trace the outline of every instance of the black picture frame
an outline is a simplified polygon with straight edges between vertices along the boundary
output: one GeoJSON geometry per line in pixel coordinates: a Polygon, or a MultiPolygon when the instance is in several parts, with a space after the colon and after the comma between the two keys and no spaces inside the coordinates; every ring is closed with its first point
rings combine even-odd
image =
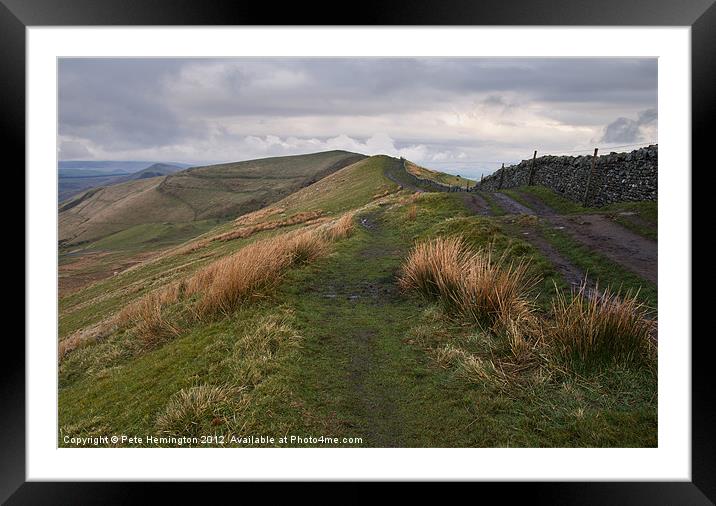
{"type": "MultiPolygon", "coordinates": [[[[714,93],[716,81],[716,5],[713,0],[606,0],[599,2],[584,0],[438,0],[363,1],[352,10],[302,2],[276,4],[217,0],[0,0],[0,102],[3,108],[0,117],[5,157],[10,153],[16,167],[25,166],[25,29],[29,26],[146,25],[451,25],[553,25],[691,26],[692,44],[692,164],[708,167],[707,150],[712,141],[708,136],[708,126],[716,112],[714,93]]],[[[712,358],[707,349],[706,339],[692,339],[692,482],[594,483],[485,483],[478,486],[504,493],[508,487],[511,496],[516,492],[535,503],[598,504],[712,504],[716,499],[716,417],[713,407],[710,376],[712,358]]],[[[25,348],[23,342],[7,333],[5,339],[5,362],[0,369],[0,500],[13,504],[138,502],[146,497],[147,487],[159,487],[162,494],[182,494],[183,500],[191,499],[193,494],[208,499],[205,492],[177,484],[102,483],[53,483],[25,482],[25,348]]]]}

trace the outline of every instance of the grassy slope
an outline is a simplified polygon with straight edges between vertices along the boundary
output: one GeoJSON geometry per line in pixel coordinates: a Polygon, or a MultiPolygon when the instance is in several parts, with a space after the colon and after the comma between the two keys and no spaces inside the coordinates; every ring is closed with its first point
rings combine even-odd
{"type": "MultiPolygon", "coordinates": [[[[110,335],[107,339],[74,352],[62,363],[60,375],[60,425],[63,434],[158,433],[156,421],[175,392],[200,385],[247,384],[228,357],[245,336],[259,332],[262,324],[280,317],[300,336],[300,345],[279,347],[272,362],[246,365],[260,369],[250,387],[230,409],[221,406],[198,426],[217,434],[322,435],[362,438],[339,446],[656,446],[655,376],[652,370],[609,365],[583,376],[527,374],[515,385],[471,377],[459,363],[446,363],[435,356],[448,345],[485,358],[504,353],[504,345],[471,325],[446,317],[437,305],[397,292],[395,280],[401,262],[415,241],[439,235],[465,234],[476,247],[491,243],[514,258],[532,257],[534,271],[548,277],[555,272],[530,246],[511,236],[492,218],[470,216],[458,198],[450,194],[426,194],[415,200],[399,194],[387,196],[356,218],[360,225],[353,236],[336,244],[331,255],[305,267],[293,270],[270,298],[217,321],[192,325],[182,335],[153,350],[137,350],[131,331],[110,335]],[[414,221],[407,214],[413,204],[418,209],[414,221]]],[[[169,255],[84,290],[61,301],[61,334],[102,319],[149,289],[175,278],[177,269],[186,271],[262,237],[284,232],[275,230],[227,243],[213,242],[191,253],[169,255]]],[[[290,213],[316,209],[336,213],[362,205],[395,188],[381,173],[397,160],[375,157],[341,171],[277,204],[290,213]]]]}
{"type": "Polygon", "coordinates": [[[417,165],[411,162],[407,162],[406,165],[408,172],[422,179],[428,179],[447,185],[465,187],[467,185],[474,186],[476,182],[463,177],[449,174],[425,168],[417,165]]]}
{"type": "Polygon", "coordinates": [[[361,159],[363,156],[341,150],[315,154],[262,159],[236,163],[193,168],[162,177],[136,180],[104,188],[90,190],[91,194],[82,194],[61,205],[59,219],[59,241],[77,244],[95,240],[137,225],[152,223],[184,223],[209,219],[226,218],[249,212],[276,201],[296,190],[342,167],[361,159]]]}

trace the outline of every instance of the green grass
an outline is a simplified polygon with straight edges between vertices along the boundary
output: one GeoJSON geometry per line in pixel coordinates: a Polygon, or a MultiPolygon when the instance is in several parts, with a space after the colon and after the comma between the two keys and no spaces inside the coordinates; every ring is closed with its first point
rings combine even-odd
{"type": "Polygon", "coordinates": [[[214,219],[182,223],[145,223],[128,228],[88,244],[84,249],[88,251],[98,250],[121,251],[143,251],[160,249],[179,244],[208,231],[216,227],[222,221],[214,219]]]}
{"type": "Polygon", "coordinates": [[[456,186],[464,188],[467,186],[474,187],[477,182],[463,177],[429,169],[419,166],[411,162],[407,162],[409,172],[419,178],[431,180],[445,185],[456,186]]]}
{"type": "Polygon", "coordinates": [[[311,211],[320,210],[328,213],[335,214],[359,207],[371,201],[375,197],[397,190],[397,185],[385,176],[385,172],[400,162],[393,158],[382,155],[378,155],[363,160],[338,171],[322,179],[316,183],[293,194],[280,201],[277,206],[286,208],[288,215],[304,211],[311,211]]]}
{"type": "MultiPolygon", "coordinates": [[[[428,302],[398,291],[396,281],[402,261],[415,242],[439,235],[463,234],[474,248],[490,244],[514,258],[531,258],[538,273],[554,273],[532,247],[511,235],[499,219],[471,216],[455,194],[423,194],[412,202],[406,194],[398,194],[382,205],[375,205],[356,218],[358,225],[352,237],[335,242],[330,256],[289,272],[277,290],[258,304],[241,307],[235,314],[212,322],[190,324],[182,335],[150,350],[138,348],[130,330],[112,334],[106,340],[71,353],[61,366],[59,402],[62,434],[158,434],[157,421],[179,394],[196,387],[233,392],[210,410],[200,412],[195,430],[223,435],[303,435],[361,439],[338,446],[479,447],[530,446],[656,446],[656,375],[651,368],[629,368],[614,362],[581,377],[547,366],[527,369],[506,385],[488,363],[509,359],[506,343],[465,322],[456,321],[428,302]],[[271,351],[255,354],[247,343],[274,318],[281,317],[297,341],[279,341],[271,351]],[[414,221],[407,218],[409,207],[418,207],[414,221]],[[485,374],[477,374],[476,363],[485,365],[485,374]],[[239,363],[227,357],[245,357],[239,363]]],[[[167,281],[178,262],[199,261],[208,250],[166,258],[64,299],[65,310],[78,308],[61,316],[61,326],[74,318],[90,322],[98,313],[107,314],[146,291],[152,284],[167,281]],[[129,282],[141,284],[142,290],[132,295],[121,292],[129,282]],[[101,301],[108,289],[114,296],[101,301]]],[[[309,204],[338,213],[345,205],[362,205],[388,185],[381,175],[382,166],[367,165],[349,178],[333,181],[332,187],[348,192],[349,204],[337,193],[315,194],[319,202],[297,197],[286,206],[294,211],[309,204]]],[[[265,235],[259,234],[248,239],[210,245],[208,251],[220,255],[265,235]]]]}
{"type": "Polygon", "coordinates": [[[601,209],[610,215],[614,221],[638,234],[653,240],[658,240],[658,203],[655,201],[646,201],[642,202],[626,202],[611,204],[601,209]]]}
{"type": "Polygon", "coordinates": [[[520,193],[524,193],[535,197],[552,209],[558,214],[580,214],[594,212],[598,209],[584,207],[580,204],[566,198],[560,195],[549,188],[542,186],[523,186],[518,188],[501,191],[519,202],[529,207],[529,202],[520,193]]]}

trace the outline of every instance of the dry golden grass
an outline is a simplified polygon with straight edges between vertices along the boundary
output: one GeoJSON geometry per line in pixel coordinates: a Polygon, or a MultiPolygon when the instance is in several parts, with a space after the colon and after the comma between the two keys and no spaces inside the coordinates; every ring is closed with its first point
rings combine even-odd
{"type": "Polygon", "coordinates": [[[399,283],[404,290],[414,290],[426,296],[439,298],[447,309],[504,334],[508,337],[513,353],[517,356],[526,354],[540,339],[541,327],[534,311],[534,306],[529,294],[537,281],[529,275],[527,262],[506,262],[504,256],[495,259],[490,250],[470,251],[459,237],[437,238],[437,239],[416,245],[404,263],[399,283]]]}
{"type": "Polygon", "coordinates": [[[637,294],[627,293],[623,296],[608,289],[600,291],[598,287],[591,291],[583,284],[578,290],[573,290],[569,298],[559,290],[553,302],[554,321],[547,331],[549,342],[557,347],[558,351],[566,358],[577,358],[583,361],[614,358],[627,361],[648,359],[656,351],[652,335],[656,325],[648,316],[648,308],[637,300],[637,294]]]}
{"type": "Polygon", "coordinates": [[[234,223],[238,225],[245,225],[252,224],[269,217],[278,214],[285,212],[285,209],[281,207],[266,207],[253,212],[242,215],[235,219],[234,223]]]}
{"type": "Polygon", "coordinates": [[[354,220],[355,212],[346,212],[341,217],[319,229],[319,233],[323,233],[327,240],[333,241],[348,237],[352,234],[355,229],[355,225],[354,220]]]}
{"type": "Polygon", "coordinates": [[[327,253],[328,246],[325,237],[313,230],[309,230],[258,241],[243,248],[231,255],[214,262],[196,273],[186,282],[186,291],[188,295],[197,294],[201,295],[196,307],[198,316],[206,316],[219,312],[226,314],[233,312],[240,304],[263,295],[280,280],[285,270],[291,266],[309,262],[327,253]]]}
{"type": "Polygon", "coordinates": [[[196,240],[170,251],[167,255],[184,255],[192,253],[207,246],[212,240],[207,238],[201,238],[203,239],[196,240]]]}
{"type": "Polygon", "coordinates": [[[116,322],[114,318],[108,318],[86,328],[81,329],[62,340],[58,344],[58,361],[62,361],[69,353],[85,345],[99,340],[109,335],[116,327],[116,322]]]}
{"type": "Polygon", "coordinates": [[[247,226],[243,226],[237,229],[219,235],[213,238],[214,241],[225,241],[249,237],[254,234],[262,231],[271,230],[303,223],[307,223],[318,219],[322,216],[323,212],[319,210],[317,211],[301,212],[287,218],[281,220],[259,223],[247,226]]]}
{"type": "Polygon", "coordinates": [[[440,238],[430,241],[417,244],[413,249],[403,264],[399,284],[403,290],[415,290],[427,297],[437,297],[445,295],[444,290],[457,291],[462,275],[462,265],[464,257],[469,255],[463,241],[458,236],[448,238],[440,238]]]}
{"type": "Polygon", "coordinates": [[[168,306],[177,302],[186,290],[186,284],[183,279],[169,284],[145,295],[133,303],[122,309],[114,318],[115,324],[120,327],[132,326],[136,335],[145,346],[153,346],[171,338],[178,336],[182,330],[180,326],[165,315],[164,309],[168,306]]]}
{"type": "Polygon", "coordinates": [[[409,221],[415,221],[415,220],[417,216],[417,206],[414,204],[409,207],[407,212],[407,216],[406,216],[409,221]]]}

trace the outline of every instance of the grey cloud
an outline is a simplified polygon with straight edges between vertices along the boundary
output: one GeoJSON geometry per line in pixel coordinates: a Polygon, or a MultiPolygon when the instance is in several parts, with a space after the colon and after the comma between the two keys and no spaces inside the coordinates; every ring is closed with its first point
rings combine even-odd
{"type": "Polygon", "coordinates": [[[653,108],[640,112],[638,121],[640,125],[644,125],[651,124],[656,122],[658,118],[658,113],[656,108],[653,108]]]}
{"type": "Polygon", "coordinates": [[[384,132],[399,146],[423,145],[427,153],[451,153],[455,155],[489,157],[506,156],[517,140],[506,138],[504,133],[525,129],[515,136],[526,146],[544,142],[550,127],[561,127],[554,135],[555,148],[572,149],[578,143],[600,135],[602,126],[619,116],[604,132],[604,138],[620,138],[637,135],[643,125],[655,123],[657,70],[657,59],[482,59],[328,58],[306,59],[271,58],[265,59],[60,59],[59,64],[59,110],[60,158],[81,158],[93,153],[115,158],[162,156],[171,160],[192,162],[231,156],[246,156],[254,138],[281,137],[283,144],[268,143],[274,151],[295,145],[286,139],[327,139],[344,134],[358,141],[384,132]],[[481,121],[501,129],[501,134],[472,133],[481,121]],[[470,118],[470,124],[452,120],[450,116],[470,118]],[[565,128],[574,130],[573,137],[563,138],[565,128]]]}
{"type": "Polygon", "coordinates": [[[639,124],[637,121],[621,117],[608,125],[605,129],[604,135],[601,140],[608,143],[629,142],[633,142],[637,140],[639,135],[639,124]]]}
{"type": "Polygon", "coordinates": [[[637,120],[621,117],[617,119],[605,127],[604,135],[601,140],[608,143],[633,142],[644,140],[642,132],[642,127],[656,123],[657,119],[657,108],[652,108],[639,113],[637,120]]]}

